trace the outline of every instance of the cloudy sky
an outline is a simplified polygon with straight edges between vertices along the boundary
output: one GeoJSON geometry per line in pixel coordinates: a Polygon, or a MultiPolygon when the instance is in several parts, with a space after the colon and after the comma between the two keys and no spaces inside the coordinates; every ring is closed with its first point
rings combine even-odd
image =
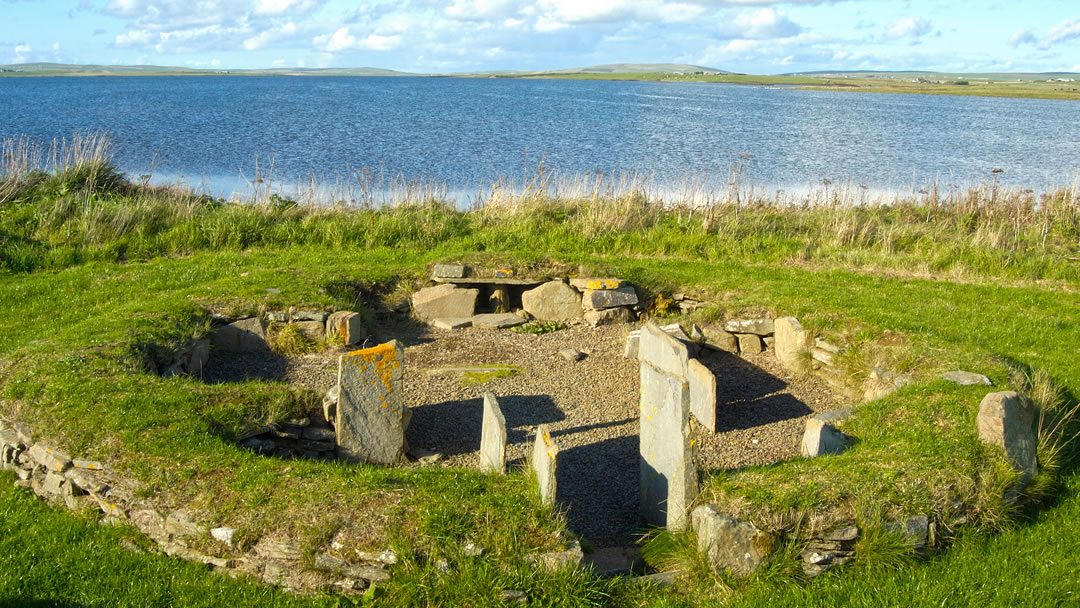
{"type": "Polygon", "coordinates": [[[740,72],[768,74],[816,70],[864,69],[958,71],[1080,71],[1080,3],[1075,0],[799,0],[783,2],[768,0],[416,0],[353,2],[335,0],[0,0],[0,63],[51,61],[74,63],[173,65],[229,68],[302,67],[377,67],[416,72],[446,72],[509,69],[555,69],[607,63],[687,63],[740,72]]]}

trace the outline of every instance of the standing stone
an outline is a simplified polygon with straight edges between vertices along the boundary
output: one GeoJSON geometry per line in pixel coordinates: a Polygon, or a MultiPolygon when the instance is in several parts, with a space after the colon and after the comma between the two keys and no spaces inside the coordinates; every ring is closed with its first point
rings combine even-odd
{"type": "Polygon", "coordinates": [[[361,315],[352,311],[338,311],[329,315],[326,321],[325,333],[328,338],[340,340],[343,345],[350,346],[359,344],[366,338],[367,334],[361,315]]]}
{"type": "Polygon", "coordinates": [[[750,333],[744,334],[736,334],[739,346],[739,351],[745,354],[757,354],[763,352],[763,343],[761,337],[758,335],[750,333]]]}
{"type": "Polygon", "coordinates": [[[412,305],[415,315],[426,323],[438,318],[459,318],[472,317],[475,312],[476,302],[479,295],[479,289],[471,288],[459,288],[449,283],[421,289],[412,295],[412,305]]]}
{"type": "Polygon", "coordinates": [[[481,443],[479,455],[480,463],[480,469],[485,472],[495,472],[501,474],[505,473],[505,454],[507,438],[507,431],[505,418],[494,394],[485,391],[483,398],[483,411],[481,443]]]}
{"type": "Polygon", "coordinates": [[[740,576],[749,575],[759,567],[775,549],[777,542],[775,537],[770,534],[760,532],[751,524],[725,515],[717,511],[713,505],[706,504],[695,508],[692,515],[692,525],[697,534],[697,547],[715,570],[724,570],[740,576]]]}
{"type": "Polygon", "coordinates": [[[338,378],[339,394],[336,412],[336,441],[340,455],[349,460],[388,465],[403,463],[406,448],[404,432],[411,414],[403,404],[402,377],[403,349],[396,339],[384,344],[344,354],[340,357],[338,378]]]}
{"type": "Polygon", "coordinates": [[[689,425],[690,405],[690,392],[687,381],[688,355],[686,345],[672,337],[650,322],[642,330],[639,349],[640,369],[640,428],[639,437],[641,508],[642,517],[649,523],[675,530],[684,529],[687,524],[689,506],[697,494],[697,472],[693,462],[689,425]]]}
{"type": "Polygon", "coordinates": [[[697,359],[689,359],[687,367],[690,398],[690,411],[699,424],[711,432],[716,432],[716,416],[717,398],[716,379],[714,373],[697,359]]]}
{"type": "Polygon", "coordinates": [[[1027,483],[1037,472],[1037,447],[1035,427],[1036,416],[1035,407],[1027,397],[1013,391],[988,393],[981,402],[977,419],[978,432],[982,441],[1002,448],[1008,461],[1017,472],[1021,473],[1021,483],[1027,483]]]}
{"type": "Polygon", "coordinates": [[[774,321],[770,319],[745,319],[741,320],[730,320],[726,322],[724,329],[729,332],[737,334],[754,334],[760,337],[771,335],[774,333],[774,321]]]}
{"type": "Polygon", "coordinates": [[[210,335],[211,344],[220,351],[241,353],[248,352],[256,352],[268,350],[266,339],[266,331],[261,319],[255,317],[237,321],[215,329],[210,335]]]}
{"type": "Polygon", "coordinates": [[[435,264],[433,269],[432,276],[439,278],[465,278],[467,270],[466,266],[459,264],[435,264]]]}
{"type": "Polygon", "coordinates": [[[808,346],[808,334],[795,317],[784,317],[774,320],[775,340],[775,350],[777,358],[783,367],[792,372],[800,372],[805,370],[807,363],[805,354],[808,346]]]}
{"type": "Polygon", "coordinates": [[[801,452],[802,456],[811,458],[827,454],[837,455],[845,451],[851,442],[850,437],[843,433],[827,422],[817,417],[813,417],[806,420],[804,435],[801,446],[801,452]]]}
{"type": "Polygon", "coordinates": [[[586,289],[582,298],[582,302],[581,306],[585,309],[599,309],[612,308],[622,306],[632,306],[638,303],[638,298],[636,292],[632,286],[625,286],[615,289],[606,289],[602,290],[586,289]]]}
{"type": "Polygon", "coordinates": [[[532,316],[542,321],[568,321],[582,317],[582,297],[577,290],[562,281],[554,280],[522,293],[522,308],[532,316]]]}
{"type": "Polygon", "coordinates": [[[537,427],[532,453],[531,466],[537,478],[541,503],[545,505],[554,505],[556,494],[556,478],[558,446],[551,438],[549,428],[547,424],[542,424],[537,427]]]}

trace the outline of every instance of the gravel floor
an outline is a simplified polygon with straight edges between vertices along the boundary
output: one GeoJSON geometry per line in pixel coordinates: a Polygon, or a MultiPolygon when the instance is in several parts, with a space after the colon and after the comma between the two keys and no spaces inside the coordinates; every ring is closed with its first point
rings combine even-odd
{"type": "MultiPolygon", "coordinates": [[[[536,426],[547,422],[560,449],[557,500],[568,509],[571,528],[600,546],[619,545],[633,538],[638,526],[638,363],[622,358],[625,335],[635,324],[593,328],[578,326],[540,336],[497,330],[470,329],[454,331],[430,330],[402,322],[375,335],[377,341],[396,337],[405,343],[405,401],[415,414],[406,435],[410,445],[443,453],[442,466],[475,466],[479,447],[483,391],[496,394],[508,425],[508,463],[522,467],[536,426]],[[464,384],[459,367],[513,364],[522,372],[478,385],[464,384]],[[587,353],[583,359],[572,363],[558,353],[567,347],[587,353]]],[[[818,379],[795,379],[781,369],[771,352],[744,356],[704,351],[699,359],[717,375],[719,433],[700,433],[697,456],[701,469],[732,468],[776,462],[797,456],[805,416],[840,407],[830,390],[818,379]]],[[[295,359],[274,356],[213,358],[205,378],[211,382],[256,378],[279,379],[324,390],[336,382],[337,352],[326,352],[295,359]]]]}

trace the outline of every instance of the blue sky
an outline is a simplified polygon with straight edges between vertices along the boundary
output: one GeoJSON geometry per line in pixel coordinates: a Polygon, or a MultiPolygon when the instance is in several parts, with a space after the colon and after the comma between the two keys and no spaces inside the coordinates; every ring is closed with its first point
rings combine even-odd
{"type": "Polygon", "coordinates": [[[48,61],[109,64],[143,64],[230,68],[303,67],[377,67],[418,72],[564,68],[607,63],[688,63],[734,71],[765,74],[816,70],[867,69],[962,71],[1080,71],[1080,3],[1076,0],[981,1],[969,0],[811,0],[779,2],[768,0],[448,0],[419,0],[352,2],[336,0],[0,0],[0,63],[48,61]]]}

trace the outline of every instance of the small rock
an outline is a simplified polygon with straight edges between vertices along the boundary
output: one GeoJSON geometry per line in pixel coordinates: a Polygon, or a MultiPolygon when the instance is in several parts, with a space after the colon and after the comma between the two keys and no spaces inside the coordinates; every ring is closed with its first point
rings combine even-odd
{"type": "Polygon", "coordinates": [[[218,527],[210,530],[210,535],[215,539],[229,547],[233,547],[234,539],[236,533],[235,529],[228,527],[218,527]]]}
{"type": "Polygon", "coordinates": [[[1010,391],[989,393],[981,400],[977,421],[979,436],[983,442],[1000,447],[1004,452],[1006,458],[1015,470],[1021,474],[1021,483],[1025,484],[1038,472],[1037,455],[1037,443],[1035,430],[1036,410],[1029,397],[1010,391]]]}
{"type": "Polygon", "coordinates": [[[188,512],[181,510],[170,513],[166,518],[164,524],[165,530],[170,534],[181,537],[197,537],[205,535],[208,531],[206,527],[196,522],[188,512]]]}
{"type": "Polygon", "coordinates": [[[424,465],[433,464],[437,462],[443,458],[443,454],[424,448],[417,446],[409,446],[408,455],[411,459],[424,465]]]}
{"type": "Polygon", "coordinates": [[[325,336],[346,346],[360,345],[367,336],[367,330],[363,323],[363,319],[360,314],[352,311],[344,310],[332,313],[326,319],[324,328],[325,336]]]}
{"type": "Polygon", "coordinates": [[[303,439],[315,442],[335,442],[335,433],[332,429],[315,427],[308,427],[303,429],[302,434],[303,439]]]}
{"type": "Polygon", "coordinates": [[[571,278],[569,281],[571,286],[579,290],[614,290],[626,286],[625,280],[614,278],[571,278]]]}
{"type": "Polygon", "coordinates": [[[801,449],[802,456],[811,458],[827,454],[840,454],[847,449],[852,439],[831,425],[817,418],[807,418],[801,449]]]}
{"type": "Polygon", "coordinates": [[[514,269],[510,268],[497,268],[494,273],[495,278],[513,278],[516,274],[514,269]]]}
{"type": "Polygon", "coordinates": [[[763,352],[763,343],[761,337],[756,334],[743,333],[745,334],[735,334],[737,338],[740,352],[746,354],[757,354],[763,352]]]}
{"type": "Polygon", "coordinates": [[[512,604],[527,604],[528,600],[526,593],[518,590],[503,590],[501,593],[500,598],[503,603],[512,604]]]}
{"type": "Polygon", "coordinates": [[[638,359],[638,352],[640,341],[640,330],[632,330],[627,336],[623,354],[624,358],[632,360],[638,359]]]}
{"type": "Polygon", "coordinates": [[[467,273],[467,266],[460,264],[435,264],[431,275],[436,278],[464,278],[467,273]]]}
{"type": "Polygon", "coordinates": [[[435,566],[436,570],[444,574],[449,574],[451,571],[449,564],[447,560],[443,558],[436,559],[435,566]]]}
{"type": "Polygon", "coordinates": [[[265,291],[268,294],[280,294],[282,290],[275,288],[266,288],[265,291]]]}
{"type": "Polygon", "coordinates": [[[513,327],[524,324],[526,322],[524,318],[519,315],[512,313],[488,313],[475,315],[471,318],[473,327],[485,329],[501,329],[513,327]]]}
{"type": "Polygon", "coordinates": [[[993,386],[992,381],[986,376],[981,374],[970,372],[956,370],[958,371],[950,371],[943,374],[942,378],[948,381],[964,386],[980,385],[993,386]]]}
{"type": "Polygon", "coordinates": [[[754,526],[748,523],[725,515],[716,510],[714,506],[706,504],[695,508],[691,514],[692,526],[696,533],[698,550],[703,554],[714,569],[722,569],[737,575],[744,576],[753,572],[763,563],[775,548],[777,541],[772,535],[758,531],[754,526]]]}
{"type": "Polygon", "coordinates": [[[484,549],[472,542],[469,542],[464,545],[463,549],[464,555],[471,557],[478,557],[484,553],[484,549]]]}
{"type": "Polygon", "coordinates": [[[737,338],[732,334],[718,327],[710,326],[701,329],[705,337],[704,345],[712,350],[731,353],[738,353],[738,348],[737,338]]]}
{"type": "Polygon", "coordinates": [[[432,321],[432,326],[438,329],[449,330],[455,330],[464,329],[473,326],[473,321],[471,317],[467,318],[437,318],[432,321]]]}
{"type": "Polygon", "coordinates": [[[536,554],[530,557],[539,567],[549,572],[554,572],[565,569],[572,569],[577,567],[583,562],[584,554],[578,541],[573,541],[566,550],[539,554],[536,554]]]}
{"type": "Polygon", "coordinates": [[[336,420],[336,409],[340,394],[340,386],[336,384],[328,390],[324,397],[322,402],[323,408],[324,419],[328,421],[332,421],[336,420]]]}
{"type": "Polygon", "coordinates": [[[833,354],[837,354],[841,351],[840,347],[834,345],[820,338],[816,338],[814,344],[815,347],[833,354]]]}
{"type": "Polygon", "coordinates": [[[558,354],[568,361],[573,362],[579,361],[586,357],[584,353],[575,349],[566,348],[568,349],[561,349],[558,354]]]}

